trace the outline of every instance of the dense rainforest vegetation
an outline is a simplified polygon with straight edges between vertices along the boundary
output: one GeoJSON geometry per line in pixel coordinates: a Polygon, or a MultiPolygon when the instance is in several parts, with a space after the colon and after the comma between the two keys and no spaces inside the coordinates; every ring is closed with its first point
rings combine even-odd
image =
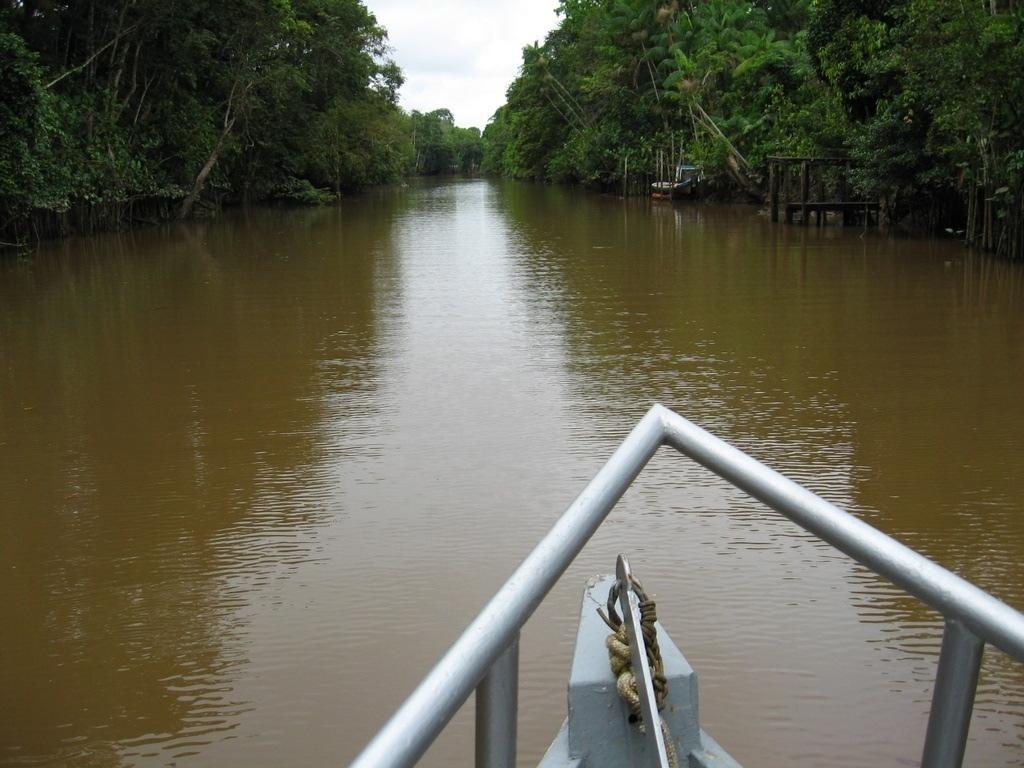
{"type": "Polygon", "coordinates": [[[1010,0],[562,0],[560,25],[542,44],[525,48],[521,73],[509,89],[506,103],[485,130],[485,169],[502,175],[583,184],[613,192],[644,188],[631,176],[684,157],[730,187],[755,198],[763,194],[768,156],[844,156],[855,162],[851,183],[863,198],[883,201],[890,219],[946,230],[1005,257],[1024,260],[1024,2],[1010,0]]]}
{"type": "Polygon", "coordinates": [[[0,0],[0,242],[21,244],[36,237],[193,215],[226,203],[290,200],[327,203],[347,191],[407,176],[482,169],[518,178],[581,184],[606,191],[642,192],[651,172],[684,159],[702,168],[713,192],[762,197],[769,156],[839,156],[851,158],[854,194],[883,202],[889,219],[945,230],[1007,258],[1024,259],[1024,2],[1020,0],[561,0],[559,25],[542,44],[526,47],[520,73],[486,131],[456,127],[448,109],[407,114],[396,105],[403,74],[388,56],[386,32],[357,0],[0,0]]]}
{"type": "Polygon", "coordinates": [[[403,74],[387,56],[386,33],[358,0],[0,0],[0,241],[17,244],[38,237],[190,215],[223,203],[290,199],[309,202],[329,201],[347,190],[398,178],[407,173],[427,174],[478,167],[483,151],[480,130],[457,128],[449,110],[406,114],[395,105],[403,74]]]}

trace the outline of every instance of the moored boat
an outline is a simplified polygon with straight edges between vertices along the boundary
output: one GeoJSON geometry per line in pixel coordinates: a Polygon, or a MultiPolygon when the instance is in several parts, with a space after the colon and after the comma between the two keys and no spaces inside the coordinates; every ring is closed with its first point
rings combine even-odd
{"type": "Polygon", "coordinates": [[[684,197],[694,197],[699,194],[700,172],[693,164],[677,164],[674,179],[670,181],[657,181],[652,183],[651,188],[652,197],[656,199],[674,199],[684,197]]]}

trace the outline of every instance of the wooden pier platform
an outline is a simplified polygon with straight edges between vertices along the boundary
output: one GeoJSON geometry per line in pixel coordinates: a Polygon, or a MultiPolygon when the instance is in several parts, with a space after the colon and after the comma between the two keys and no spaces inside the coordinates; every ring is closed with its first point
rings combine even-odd
{"type": "Polygon", "coordinates": [[[780,208],[784,207],[785,223],[797,223],[808,226],[813,216],[819,226],[825,222],[829,213],[840,214],[843,225],[878,224],[880,206],[877,201],[850,200],[847,177],[852,164],[849,159],[840,157],[784,157],[774,156],[769,158],[769,202],[772,222],[778,222],[780,208]]]}
{"type": "MultiPolygon", "coordinates": [[[[818,226],[823,223],[823,216],[833,212],[841,215],[843,226],[856,225],[877,225],[880,206],[877,202],[861,201],[832,201],[828,202],[786,202],[785,207],[785,223],[792,224],[798,217],[801,224],[808,225],[812,214],[816,216],[818,226]]],[[[773,216],[773,221],[777,221],[777,216],[773,216]]]]}

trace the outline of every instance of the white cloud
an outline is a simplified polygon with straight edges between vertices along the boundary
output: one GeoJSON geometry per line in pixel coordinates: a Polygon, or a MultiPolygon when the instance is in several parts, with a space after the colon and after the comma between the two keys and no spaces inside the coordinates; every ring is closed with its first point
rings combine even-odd
{"type": "Polygon", "coordinates": [[[364,0],[364,4],[387,30],[393,56],[407,79],[400,93],[400,104],[407,110],[429,111],[444,107],[451,110],[458,125],[483,129],[490,117],[505,102],[505,92],[518,72],[523,47],[540,41],[559,23],[555,10],[559,0],[444,0],[434,2],[400,0],[364,0]]]}

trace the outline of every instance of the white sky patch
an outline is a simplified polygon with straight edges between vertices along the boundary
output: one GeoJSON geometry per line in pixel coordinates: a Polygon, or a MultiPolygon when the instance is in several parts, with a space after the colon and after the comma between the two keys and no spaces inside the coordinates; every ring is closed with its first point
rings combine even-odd
{"type": "Polygon", "coordinates": [[[559,19],[555,13],[559,0],[439,0],[412,2],[408,0],[362,0],[387,31],[393,57],[405,74],[405,83],[400,92],[400,104],[405,110],[426,112],[445,107],[452,111],[457,126],[483,129],[493,114],[505,101],[505,92],[518,73],[524,46],[542,42],[547,33],[557,26],[559,19]]]}

